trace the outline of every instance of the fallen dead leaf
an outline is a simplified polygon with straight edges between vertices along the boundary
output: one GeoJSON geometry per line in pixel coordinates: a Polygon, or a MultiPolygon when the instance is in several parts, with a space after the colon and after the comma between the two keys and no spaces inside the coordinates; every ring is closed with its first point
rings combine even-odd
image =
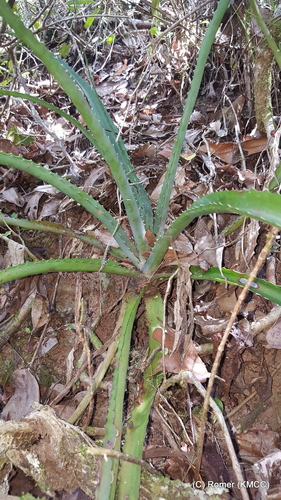
{"type": "MultiPolygon", "coordinates": [[[[209,150],[212,154],[220,159],[225,163],[230,164],[237,163],[239,160],[239,151],[238,144],[231,142],[217,143],[208,140],[208,147],[204,144],[202,144],[198,150],[206,154],[209,150]]],[[[245,141],[241,142],[242,148],[247,157],[254,154],[259,153],[265,150],[267,146],[267,137],[262,137],[260,138],[255,138],[245,141]]]]}
{"type": "Polygon", "coordinates": [[[267,332],[266,334],[267,346],[265,347],[277,349],[281,349],[281,319],[279,319],[267,332]]]}
{"type": "MultiPolygon", "coordinates": [[[[187,350],[187,351],[181,361],[179,352],[175,352],[172,354],[164,357],[165,368],[167,372],[176,374],[182,371],[191,371],[199,381],[204,382],[210,376],[205,364],[198,355],[198,354],[192,341],[191,341],[187,350]]],[[[175,339],[175,330],[168,327],[166,328],[164,339],[164,347],[170,350],[173,350],[175,339]]],[[[160,326],[154,329],[152,336],[155,340],[161,344],[162,344],[162,338],[163,330],[160,326]]],[[[161,358],[158,363],[158,367],[156,368],[156,372],[161,371],[163,367],[161,358]]],[[[187,380],[191,383],[192,383],[192,380],[187,380]]]]}
{"type": "Polygon", "coordinates": [[[5,153],[12,154],[13,154],[19,157],[21,148],[13,143],[13,142],[7,139],[0,139],[0,151],[5,153]]]}
{"type": "Polygon", "coordinates": [[[105,229],[103,230],[96,229],[94,232],[95,235],[98,239],[100,241],[106,245],[110,246],[114,248],[118,248],[119,247],[116,241],[109,231],[105,229]]]}
{"type": "Polygon", "coordinates": [[[6,421],[11,420],[18,421],[33,411],[33,407],[32,406],[34,402],[39,402],[39,387],[37,381],[28,369],[17,369],[13,374],[13,379],[15,390],[13,395],[8,402],[4,408],[1,415],[1,419],[6,421]]]}
{"type": "Polygon", "coordinates": [[[220,159],[225,163],[230,164],[234,163],[234,155],[238,153],[238,145],[234,143],[230,142],[220,143],[215,143],[211,141],[208,141],[208,148],[207,147],[204,143],[201,145],[199,150],[204,153],[206,154],[207,153],[209,148],[210,152],[214,155],[220,159]]]}
{"type": "Polygon", "coordinates": [[[19,193],[17,188],[11,187],[12,188],[4,189],[1,194],[2,199],[17,206],[22,207],[25,203],[25,201],[23,197],[19,193]]]}
{"type": "Polygon", "coordinates": [[[242,433],[236,434],[236,439],[240,448],[247,452],[251,454],[259,457],[263,457],[269,453],[273,449],[278,447],[279,439],[278,433],[268,429],[266,430],[257,429],[253,429],[242,433]]]}
{"type": "Polygon", "coordinates": [[[242,142],[242,147],[244,152],[245,151],[248,156],[264,151],[267,147],[268,141],[266,136],[264,136],[259,138],[255,138],[242,142]]]}
{"type": "Polygon", "coordinates": [[[40,294],[36,294],[31,312],[31,317],[32,321],[33,329],[38,329],[45,325],[47,323],[48,319],[48,306],[46,298],[42,297],[40,294]]]}
{"type": "Polygon", "coordinates": [[[23,264],[24,260],[25,246],[20,243],[14,241],[10,239],[9,238],[8,245],[8,251],[5,253],[4,258],[4,263],[5,267],[15,266],[19,264],[23,264]]]}

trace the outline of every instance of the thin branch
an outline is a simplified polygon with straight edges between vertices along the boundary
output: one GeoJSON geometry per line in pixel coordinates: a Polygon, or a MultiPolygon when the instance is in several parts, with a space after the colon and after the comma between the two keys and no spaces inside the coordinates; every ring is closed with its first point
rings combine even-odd
{"type": "Polygon", "coordinates": [[[87,450],[86,450],[88,454],[96,456],[97,455],[105,457],[110,457],[114,458],[138,465],[140,466],[148,472],[154,475],[161,475],[158,471],[151,466],[145,461],[140,459],[138,459],[132,456],[118,451],[102,448],[97,447],[97,448],[92,447],[88,447],[87,450]]]}
{"type": "MultiPolygon", "coordinates": [[[[201,429],[197,445],[197,456],[195,470],[195,475],[199,476],[205,433],[205,425],[208,409],[210,402],[210,397],[216,375],[220,365],[225,346],[238,313],[246,297],[252,283],[254,279],[257,275],[265,260],[277,235],[280,230],[274,227],[268,235],[267,241],[261,252],[245,286],[241,293],[232,313],[216,354],[207,389],[202,411],[202,420],[201,429]]],[[[241,489],[241,493],[243,494],[243,499],[248,498],[247,492],[241,489]]]]}

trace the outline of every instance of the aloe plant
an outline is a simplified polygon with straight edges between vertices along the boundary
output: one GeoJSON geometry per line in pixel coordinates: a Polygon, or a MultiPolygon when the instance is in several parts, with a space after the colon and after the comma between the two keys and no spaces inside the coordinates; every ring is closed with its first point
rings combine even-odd
{"type": "MultiPolygon", "coordinates": [[[[118,365],[115,371],[104,445],[109,441],[111,446],[117,450],[121,447],[123,403],[125,388],[125,376],[128,364],[130,341],[133,323],[139,302],[144,294],[149,334],[149,356],[157,344],[152,337],[153,329],[160,327],[164,312],[161,294],[154,288],[160,280],[167,279],[171,273],[160,274],[159,267],[171,242],[197,217],[218,212],[233,213],[255,218],[281,228],[281,197],[278,193],[250,191],[223,191],[207,195],[196,201],[169,226],[165,228],[170,199],[178,162],[190,116],[194,106],[208,55],[229,0],[220,0],[201,46],[189,94],[156,209],[154,214],[146,191],[135,173],[122,140],[117,129],[96,93],[95,89],[91,87],[65,63],[48,51],[23,24],[18,16],[13,13],[5,0],[0,0],[0,11],[4,20],[14,32],[15,36],[30,48],[45,65],[69,97],[87,125],[83,126],[72,117],[44,101],[27,94],[2,90],[0,93],[41,103],[62,115],[80,130],[98,150],[108,164],[120,192],[133,236],[129,238],[118,222],[101,204],[65,179],[35,163],[13,155],[0,153],[0,163],[26,172],[52,185],[81,205],[98,219],[114,237],[120,249],[109,249],[110,258],[104,262],[100,259],[52,259],[26,263],[0,271],[0,284],[21,277],[49,272],[70,271],[104,272],[128,276],[134,280],[134,285],[122,303],[122,316],[124,323],[121,327],[120,342],[117,353],[118,365]],[[157,240],[154,247],[150,249],[145,237],[147,229],[153,231],[157,240]],[[132,268],[123,265],[126,258],[130,260],[132,268]]],[[[156,357],[144,373],[141,395],[132,413],[125,435],[124,451],[141,459],[143,444],[151,406],[160,379],[154,375],[156,357]]],[[[123,462],[120,469],[118,498],[137,499],[140,481],[140,466],[123,462]]],[[[101,243],[89,236],[75,233],[58,225],[11,218],[1,214],[0,220],[3,224],[55,232],[78,238],[103,248],[101,243]]],[[[102,463],[102,476],[96,497],[103,500],[116,498],[118,463],[115,458],[102,463]],[[115,479],[108,484],[108,478],[115,479]]],[[[191,278],[225,281],[237,286],[244,286],[247,276],[230,270],[213,268],[204,274],[198,267],[191,267],[191,278]]],[[[250,289],[281,305],[280,287],[255,279],[250,289]]]]}

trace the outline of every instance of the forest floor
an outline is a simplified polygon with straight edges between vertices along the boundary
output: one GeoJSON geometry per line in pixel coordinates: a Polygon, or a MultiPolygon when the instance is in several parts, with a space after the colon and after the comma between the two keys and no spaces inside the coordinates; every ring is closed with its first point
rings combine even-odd
{"type": "MultiPolygon", "coordinates": [[[[94,375],[103,355],[98,350],[97,339],[107,345],[113,335],[121,300],[128,286],[127,278],[99,273],[53,273],[8,283],[1,291],[1,330],[24,306],[28,297],[32,297],[32,308],[3,345],[0,354],[0,379],[3,409],[11,401],[5,418],[19,420],[22,410],[18,400],[12,397],[25,387],[24,399],[32,398],[34,379],[12,378],[15,370],[28,369],[40,386],[40,403],[53,407],[60,418],[67,420],[78,406],[89,386],[88,370],[85,343],[89,341],[92,353],[91,370],[94,375]],[[67,395],[58,396],[67,387],[67,395]]],[[[117,35],[112,45],[105,45],[96,58],[93,78],[97,92],[119,129],[133,164],[152,201],[156,203],[181,117],[196,53],[195,42],[188,41],[176,30],[169,45],[164,41],[150,57],[146,47],[152,42],[147,30],[139,28],[131,35],[117,35]]],[[[186,144],[179,164],[170,206],[170,221],[200,196],[223,189],[262,189],[267,175],[266,138],[256,133],[248,114],[249,106],[245,98],[242,69],[231,70],[230,56],[241,57],[242,48],[230,48],[229,40],[215,47],[211,55],[186,137],[186,144]],[[237,147],[237,133],[241,142],[248,140],[244,162],[240,159],[237,147]]],[[[280,366],[280,311],[267,331],[252,328],[276,309],[275,305],[250,291],[240,313],[226,348],[214,396],[221,402],[248,480],[256,479],[251,466],[278,446],[281,420],[280,366]]],[[[17,154],[48,167],[61,175],[68,175],[74,183],[89,193],[117,217],[123,216],[114,181],[106,164],[92,146],[63,118],[41,106],[14,99],[1,99],[3,108],[1,127],[0,150],[17,154]]],[[[191,384],[187,390],[179,386],[173,387],[162,402],[153,408],[143,457],[169,478],[189,482],[192,462],[187,459],[191,442],[195,440],[203,400],[191,384]]],[[[245,220],[243,225],[225,236],[223,230],[237,218],[229,213],[215,216],[205,216],[194,222],[175,243],[175,251],[185,256],[189,265],[200,265],[203,270],[218,263],[233,270],[249,274],[266,239],[267,226],[254,220],[245,220]]],[[[0,167],[1,209],[7,215],[60,224],[72,230],[93,234],[106,244],[111,242],[109,234],[89,213],[59,192],[22,172],[0,167]]],[[[240,292],[241,288],[205,281],[194,282],[186,308],[187,318],[194,317],[193,338],[195,345],[203,347],[201,357],[209,371],[218,345],[240,292]]],[[[2,236],[9,236],[9,243],[1,238],[1,268],[32,259],[67,257],[103,257],[92,246],[66,236],[2,227],[2,236]]],[[[203,454],[202,475],[204,481],[230,482],[233,476],[223,437],[214,420],[210,420],[203,454]]],[[[70,109],[68,99],[39,63],[24,56],[29,75],[25,78],[28,91],[61,108],[70,109]]],[[[136,395],[137,378],[147,346],[147,326],[141,305],[133,333],[131,353],[131,371],[128,375],[126,421],[136,395]]],[[[113,367],[108,372],[94,399],[93,414],[83,413],[77,423],[81,428],[92,427],[94,436],[102,437],[106,420],[113,367]]],[[[9,482],[9,495],[29,493],[42,497],[34,482],[17,469],[9,482]]],[[[276,283],[281,283],[280,247],[278,239],[260,275],[276,283]]],[[[169,293],[167,305],[167,326],[174,327],[175,284],[169,293]]],[[[280,468],[269,487],[280,495],[280,468]]],[[[70,51],[66,61],[73,65],[77,53],[70,51]]],[[[57,497],[65,500],[79,497],[60,492],[57,497]]],[[[162,283],[160,293],[165,296],[168,283],[162,283]]],[[[254,486],[249,492],[254,499],[257,492],[254,486]]],[[[235,487],[230,495],[241,498],[235,487]]]]}

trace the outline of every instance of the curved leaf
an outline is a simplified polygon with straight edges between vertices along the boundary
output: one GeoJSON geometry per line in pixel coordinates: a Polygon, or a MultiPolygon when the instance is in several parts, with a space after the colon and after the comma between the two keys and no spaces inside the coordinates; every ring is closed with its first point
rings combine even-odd
{"type": "MultiPolygon", "coordinates": [[[[87,234],[66,228],[62,225],[58,223],[46,221],[30,221],[27,219],[21,219],[10,217],[3,215],[0,210],[0,224],[2,224],[6,227],[13,226],[20,227],[27,230],[33,230],[40,231],[49,232],[66,235],[72,238],[77,238],[98,248],[104,252],[106,249],[106,245],[99,240],[94,234],[87,234]]],[[[108,251],[111,254],[120,259],[125,259],[125,254],[118,248],[109,247],[108,251]]]]}
{"type": "MultiPolygon", "coordinates": [[[[64,68],[68,71],[87,98],[93,111],[99,119],[102,127],[106,132],[119,160],[120,168],[124,169],[131,186],[135,198],[146,227],[146,229],[152,229],[153,223],[153,218],[152,207],[147,193],[135,172],[134,171],[126,149],[118,130],[110,116],[99,97],[94,87],[92,87],[83,79],[64,61],[60,59],[60,61],[64,68]]],[[[91,142],[98,148],[98,144],[95,140],[91,142]]],[[[118,185],[118,180],[115,175],[115,179],[118,185]]]]}
{"type": "MultiPolygon", "coordinates": [[[[32,50],[36,56],[40,58],[43,63],[67,94],[83,118],[94,138],[95,145],[108,164],[116,182],[124,203],[136,244],[141,255],[147,250],[147,244],[144,236],[146,230],[145,225],[140,213],[140,209],[134,196],[131,183],[129,183],[127,175],[118,157],[109,137],[109,133],[103,126],[99,114],[99,108],[95,114],[92,108],[90,107],[84,94],[78,86],[75,80],[68,70],[62,65],[58,58],[51,53],[34,35],[31,30],[27,29],[22,22],[19,16],[15,16],[5,0],[0,0],[0,8],[1,14],[4,20],[15,32],[16,36],[32,50]]],[[[140,260],[145,260],[140,256],[140,260]]]]}
{"type": "Polygon", "coordinates": [[[162,260],[171,242],[197,217],[214,213],[233,213],[251,217],[274,226],[281,228],[281,195],[267,191],[260,192],[255,190],[239,192],[233,190],[229,191],[223,191],[216,193],[212,193],[203,197],[192,203],[190,207],[178,217],[157,241],[143,269],[143,270],[148,277],[155,272],[162,260]]]}
{"type": "Polygon", "coordinates": [[[10,281],[28,276],[36,275],[44,273],[61,272],[99,272],[127,276],[136,278],[140,275],[138,271],[126,268],[115,262],[107,260],[105,264],[101,259],[80,259],[62,258],[60,259],[53,259],[30,262],[7,268],[1,271],[0,272],[0,285],[10,281]]]}
{"type": "MultiPolygon", "coordinates": [[[[250,275],[240,273],[230,270],[223,268],[221,273],[218,268],[212,267],[207,271],[203,273],[200,267],[194,266],[190,266],[191,275],[191,279],[196,280],[209,280],[219,282],[226,282],[231,285],[238,286],[243,288],[247,281],[250,275]]],[[[257,294],[262,296],[271,301],[281,306],[281,286],[275,285],[259,278],[255,278],[250,288],[250,291],[257,294]]]]}
{"type": "Polygon", "coordinates": [[[0,153],[0,163],[26,172],[50,184],[58,189],[63,193],[70,197],[86,209],[105,225],[105,226],[114,237],[118,244],[128,258],[138,267],[140,266],[140,262],[137,256],[137,251],[133,243],[119,224],[103,206],[89,195],[67,180],[37,164],[31,161],[12,155],[4,153],[0,153]]]}
{"type": "Polygon", "coordinates": [[[214,13],[201,45],[199,54],[196,66],[192,80],[180,125],[169,162],[167,167],[165,176],[157,206],[154,227],[154,232],[158,237],[163,230],[167,217],[171,196],[173,186],[177,168],[191,114],[193,110],[198,94],[200,86],[205,69],[207,60],[216,34],[225,12],[229,5],[229,0],[220,0],[214,13]]]}

